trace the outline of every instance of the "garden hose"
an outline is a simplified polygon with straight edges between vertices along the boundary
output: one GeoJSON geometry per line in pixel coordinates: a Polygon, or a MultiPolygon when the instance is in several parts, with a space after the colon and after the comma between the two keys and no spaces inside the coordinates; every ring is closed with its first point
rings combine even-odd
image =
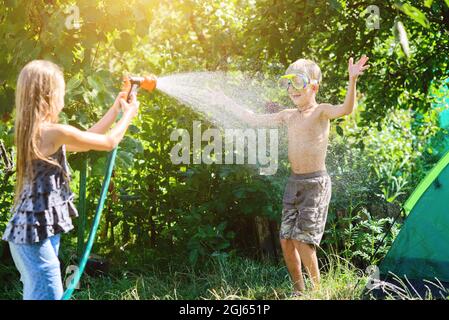
{"type": "MultiPolygon", "coordinates": [[[[62,300],[69,300],[78,284],[83,273],[91,252],[91,251],[101,219],[101,215],[105,204],[117,153],[117,148],[115,148],[109,155],[99,201],[96,210],[93,223],[89,235],[85,248],[78,267],[66,290],[62,296],[62,300]]],[[[121,89],[128,91],[127,102],[129,102],[132,94],[137,94],[137,89],[142,88],[150,92],[156,88],[157,80],[154,75],[143,77],[125,77],[123,83],[123,88],[121,89]]],[[[85,197],[86,191],[86,177],[83,173],[80,194],[85,197]]],[[[84,174],[88,168],[84,168],[84,174]]],[[[85,209],[85,203],[81,205],[85,209]]],[[[87,159],[85,164],[87,167],[87,159]]]]}
{"type": "Polygon", "coordinates": [[[78,284],[79,281],[83,273],[88,260],[99,225],[101,217],[108,191],[109,186],[111,179],[113,169],[115,162],[117,151],[116,147],[109,155],[108,159],[106,172],[102,186],[99,203],[96,209],[95,215],[93,223],[83,255],[79,264],[78,269],[75,273],[66,290],[63,295],[62,300],[69,300],[78,284]]]}

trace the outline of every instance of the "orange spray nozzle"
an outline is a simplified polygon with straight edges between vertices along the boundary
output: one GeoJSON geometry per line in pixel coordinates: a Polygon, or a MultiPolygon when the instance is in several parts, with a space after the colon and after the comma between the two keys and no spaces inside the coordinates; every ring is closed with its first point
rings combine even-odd
{"type": "Polygon", "coordinates": [[[128,92],[127,99],[128,103],[129,102],[130,98],[132,94],[137,94],[137,89],[142,88],[150,92],[154,90],[156,88],[157,84],[157,79],[154,75],[150,75],[148,76],[143,77],[135,76],[125,76],[123,82],[123,86],[122,90],[128,92]]]}

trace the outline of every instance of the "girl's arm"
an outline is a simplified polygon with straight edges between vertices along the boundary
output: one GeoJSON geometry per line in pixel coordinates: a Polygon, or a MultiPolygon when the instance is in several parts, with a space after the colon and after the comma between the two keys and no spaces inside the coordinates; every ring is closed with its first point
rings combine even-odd
{"type": "MultiPolygon", "coordinates": [[[[83,152],[91,150],[104,151],[111,151],[116,147],[123,138],[127,129],[133,118],[137,115],[138,103],[134,95],[131,104],[126,103],[124,99],[119,100],[124,111],[123,116],[108,133],[98,133],[91,130],[85,131],[80,130],[72,126],[66,125],[58,125],[55,144],[59,145],[66,145],[66,151],[83,152]]],[[[93,128],[97,126],[95,130],[104,129],[110,119],[107,118],[108,112],[93,128]]]]}
{"type": "Polygon", "coordinates": [[[97,123],[87,130],[89,132],[97,133],[102,134],[106,133],[115,121],[120,111],[120,99],[125,99],[128,93],[124,92],[120,92],[115,101],[113,105],[107,112],[97,123]]]}

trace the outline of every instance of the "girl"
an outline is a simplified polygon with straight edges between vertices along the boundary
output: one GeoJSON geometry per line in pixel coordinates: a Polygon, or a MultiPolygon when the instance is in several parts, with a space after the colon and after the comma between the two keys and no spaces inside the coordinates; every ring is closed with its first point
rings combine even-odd
{"type": "Polygon", "coordinates": [[[126,93],[120,93],[113,105],[100,121],[87,131],[82,131],[68,125],[58,124],[58,116],[63,108],[65,85],[62,71],[54,64],[48,61],[36,60],[27,64],[20,73],[17,84],[16,95],[15,141],[17,149],[15,198],[12,217],[8,224],[2,239],[9,242],[10,250],[15,264],[21,275],[24,299],[61,299],[63,290],[58,253],[61,233],[70,231],[73,227],[71,218],[79,216],[73,202],[74,197],[69,186],[69,173],[66,158],[66,151],[84,152],[90,150],[109,151],[115,148],[122,139],[130,123],[137,113],[138,103],[134,95],[130,104],[125,101],[126,93]],[[120,111],[120,106],[124,114],[114,127],[107,133],[120,111]]]}

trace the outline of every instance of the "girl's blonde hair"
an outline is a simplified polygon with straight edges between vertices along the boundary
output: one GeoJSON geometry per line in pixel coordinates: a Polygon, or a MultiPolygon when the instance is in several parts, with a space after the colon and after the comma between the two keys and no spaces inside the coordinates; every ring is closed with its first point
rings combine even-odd
{"type": "Polygon", "coordinates": [[[15,141],[17,149],[16,164],[16,174],[15,203],[17,204],[20,194],[24,186],[25,179],[33,180],[32,161],[38,159],[60,167],[58,163],[42,155],[38,148],[41,136],[41,127],[44,122],[56,123],[58,120],[58,115],[63,106],[65,86],[63,74],[60,68],[52,62],[41,60],[35,60],[30,62],[21,70],[17,84],[15,101],[16,105],[15,132],[15,141]]]}

